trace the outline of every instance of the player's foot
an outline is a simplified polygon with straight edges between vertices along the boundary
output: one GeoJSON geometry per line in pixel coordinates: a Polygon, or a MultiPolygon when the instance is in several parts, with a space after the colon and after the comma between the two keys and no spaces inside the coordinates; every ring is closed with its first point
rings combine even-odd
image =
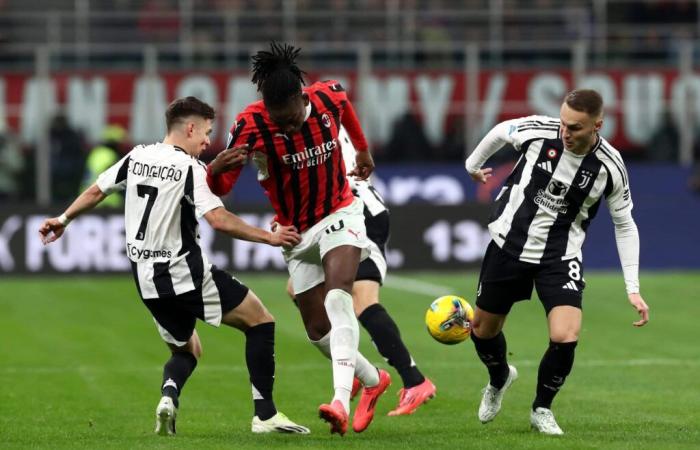
{"type": "Polygon", "coordinates": [[[284,414],[278,411],[274,416],[266,420],[260,420],[257,415],[253,417],[252,422],[251,431],[254,433],[277,433],[300,434],[309,434],[310,430],[303,426],[297,424],[292,421],[284,414]]]}
{"type": "Polygon", "coordinates": [[[332,434],[337,433],[342,436],[347,432],[348,424],[348,413],[342,404],[339,400],[335,400],[330,404],[322,404],[319,408],[319,417],[330,424],[331,426],[330,430],[332,434]]]}
{"type": "Polygon", "coordinates": [[[564,433],[558,425],[551,410],[546,408],[540,407],[531,412],[530,419],[531,427],[537,430],[541,433],[551,435],[563,435],[564,433]]]}
{"type": "Polygon", "coordinates": [[[364,431],[370,424],[374,416],[377,399],[384,393],[391,383],[391,378],[388,372],[379,369],[379,382],[376,386],[370,387],[364,387],[358,404],[355,411],[353,419],[353,430],[358,433],[364,431]]]}
{"type": "Polygon", "coordinates": [[[168,396],[163,396],[158,405],[156,411],[156,422],[155,433],[163,436],[176,434],[175,424],[177,413],[177,409],[174,404],[172,398],[168,396]]]}
{"type": "Polygon", "coordinates": [[[505,392],[516,379],[517,379],[518,375],[516,368],[509,364],[509,373],[505,383],[501,389],[498,389],[494,387],[489,383],[483,391],[483,396],[479,407],[478,416],[479,420],[483,423],[487,423],[494,419],[500,410],[503,396],[505,392]]]}
{"type": "Polygon", "coordinates": [[[402,388],[399,393],[400,400],[398,406],[387,414],[390,416],[409,415],[414,413],[417,409],[417,408],[431,399],[436,396],[436,386],[427,378],[425,378],[424,382],[408,389],[402,388]]]}
{"type": "Polygon", "coordinates": [[[352,401],[356,397],[360,390],[362,386],[361,382],[360,382],[359,378],[355,377],[353,379],[353,384],[352,386],[350,400],[352,401]]]}

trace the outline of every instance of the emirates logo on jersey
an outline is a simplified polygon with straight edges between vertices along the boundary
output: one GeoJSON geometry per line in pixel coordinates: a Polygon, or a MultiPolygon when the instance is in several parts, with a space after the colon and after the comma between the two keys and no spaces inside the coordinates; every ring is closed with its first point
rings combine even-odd
{"type": "Polygon", "coordinates": [[[282,155],[282,160],[284,164],[291,165],[295,169],[302,169],[323,164],[331,155],[334,150],[339,147],[337,139],[333,139],[322,144],[304,149],[303,151],[292,154],[286,154],[282,155]]]}
{"type": "Polygon", "coordinates": [[[326,128],[330,128],[331,126],[331,120],[328,114],[324,113],[321,118],[321,121],[326,128]]]}

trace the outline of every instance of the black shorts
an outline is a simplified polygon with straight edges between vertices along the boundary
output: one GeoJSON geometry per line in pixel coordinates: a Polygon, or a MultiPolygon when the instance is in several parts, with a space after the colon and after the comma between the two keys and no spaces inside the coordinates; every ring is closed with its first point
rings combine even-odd
{"type": "Polygon", "coordinates": [[[205,274],[201,287],[192,291],[171,297],[151,299],[141,299],[151,313],[155,321],[161,336],[168,343],[181,346],[189,340],[195,328],[196,318],[215,326],[219,325],[223,316],[241,303],[248,293],[249,288],[227,273],[213,266],[210,274],[205,274]]]}
{"type": "Polygon", "coordinates": [[[577,259],[564,260],[546,264],[534,264],[523,262],[502,250],[495,242],[491,241],[488,247],[482,264],[477,293],[476,305],[483,310],[495,314],[507,314],[514,303],[523,300],[529,300],[532,294],[533,284],[547,314],[556,306],[569,305],[580,309],[582,305],[582,293],[585,287],[582,262],[577,259]]]}
{"type": "MultiPolygon", "coordinates": [[[[386,210],[374,216],[371,215],[366,207],[364,209],[366,232],[369,239],[377,245],[381,252],[382,259],[385,257],[385,249],[389,236],[390,225],[389,214],[386,210]]],[[[368,257],[359,264],[355,281],[366,280],[371,280],[383,284],[383,278],[380,270],[374,260],[368,257]]]]}

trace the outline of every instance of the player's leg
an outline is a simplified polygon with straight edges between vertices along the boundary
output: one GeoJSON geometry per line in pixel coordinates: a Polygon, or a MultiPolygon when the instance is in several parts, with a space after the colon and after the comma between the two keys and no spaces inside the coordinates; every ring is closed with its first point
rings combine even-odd
{"type": "Polygon", "coordinates": [[[518,375],[516,368],[508,363],[506,339],[502,331],[507,315],[515,302],[530,298],[533,286],[532,273],[534,265],[526,265],[502,251],[495,243],[491,242],[484,257],[480,274],[474,318],[472,322],[472,339],[477,355],[489,372],[489,382],[484,389],[478,413],[479,419],[483,424],[493,420],[500,410],[503,396],[512,383],[516,380],[518,375]]]}
{"type": "Polygon", "coordinates": [[[397,325],[387,311],[379,302],[379,291],[386,275],[386,261],[382,250],[388,238],[389,230],[389,215],[385,212],[374,217],[367,214],[365,209],[365,222],[368,237],[372,240],[369,257],[360,262],[352,291],[355,313],[360,323],[368,332],[377,349],[387,362],[396,369],[403,381],[404,389],[410,389],[425,382],[425,378],[416,365],[402,339],[397,325]]]}
{"type": "Polygon", "coordinates": [[[533,427],[546,434],[562,434],[563,432],[556,422],[551,407],[553,400],[563,386],[573,367],[575,353],[582,322],[582,292],[585,286],[580,261],[572,260],[548,266],[539,273],[536,282],[538,294],[545,308],[549,330],[549,345],[540,362],[535,399],[532,405],[531,422],[533,427]]]}
{"type": "Polygon", "coordinates": [[[222,271],[213,270],[213,279],[219,297],[228,299],[222,303],[222,312],[221,323],[239,329],[245,334],[246,340],[245,356],[251,385],[254,407],[254,415],[251,428],[254,433],[267,433],[271,432],[309,434],[309,429],[293,422],[277,410],[273,397],[273,389],[275,373],[274,349],[275,345],[275,323],[274,318],[254,292],[222,271]]]}
{"type": "MultiPolygon", "coordinates": [[[[290,295],[297,303],[306,331],[309,341],[328,359],[332,361],[330,343],[330,332],[331,326],[325,309],[324,302],[325,285],[323,283],[305,292],[295,295],[292,290],[291,281],[288,285],[290,295]]],[[[355,376],[362,380],[370,386],[376,385],[378,381],[376,367],[372,364],[358,351],[355,372],[355,376]]]]}
{"type": "Polygon", "coordinates": [[[255,294],[244,285],[224,271],[212,267],[211,271],[205,272],[200,289],[191,292],[183,302],[191,314],[213,326],[218,326],[222,323],[240,329],[246,336],[246,360],[249,372],[255,413],[252,427],[254,432],[279,432],[308,433],[308,429],[296,425],[277,411],[272,395],[275,368],[274,357],[274,319],[255,294]],[[256,423],[268,424],[276,420],[287,428],[269,426],[262,430],[256,429],[256,423]]]}
{"type": "Polygon", "coordinates": [[[181,309],[183,299],[179,296],[174,298],[158,299],[145,299],[144,303],[152,313],[155,323],[162,338],[171,351],[171,356],[165,364],[163,370],[163,380],[161,386],[161,398],[156,409],[156,420],[155,433],[162,435],[173,435],[176,431],[175,424],[179,406],[179,399],[186,382],[194,370],[202,351],[201,343],[195,329],[196,318],[185,309],[181,309]]]}
{"type": "MultiPolygon", "coordinates": [[[[368,332],[379,352],[397,371],[401,377],[404,385],[399,394],[399,405],[388,414],[392,416],[411,414],[422,404],[434,396],[436,390],[434,384],[423,376],[417,367],[402,339],[397,325],[385,309],[379,302],[379,280],[384,278],[374,279],[370,278],[370,269],[359,268],[358,279],[353,286],[353,295],[355,310],[360,322],[368,332]]],[[[372,266],[379,275],[379,270],[372,259],[368,257],[361,265],[372,266]]]]}

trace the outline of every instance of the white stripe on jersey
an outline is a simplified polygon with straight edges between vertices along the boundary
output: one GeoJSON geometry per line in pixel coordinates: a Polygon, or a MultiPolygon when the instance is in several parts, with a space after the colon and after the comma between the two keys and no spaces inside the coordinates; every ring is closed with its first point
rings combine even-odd
{"type": "MultiPolygon", "coordinates": [[[[353,177],[346,177],[349,183],[352,191],[362,200],[372,216],[376,216],[387,209],[382,198],[372,185],[370,179],[371,177],[366,180],[357,180],[353,177]]],[[[340,143],[346,169],[348,173],[355,168],[356,162],[356,150],[353,145],[345,128],[341,126],[338,138],[340,143]]]]}
{"type": "Polygon", "coordinates": [[[524,156],[526,160],[520,182],[512,186],[508,203],[506,204],[505,209],[498,219],[490,223],[488,227],[493,240],[502,248],[507,234],[511,227],[514,214],[525,199],[523,188],[529,184],[532,171],[542,146],[543,142],[539,141],[531,144],[524,156]]]}

